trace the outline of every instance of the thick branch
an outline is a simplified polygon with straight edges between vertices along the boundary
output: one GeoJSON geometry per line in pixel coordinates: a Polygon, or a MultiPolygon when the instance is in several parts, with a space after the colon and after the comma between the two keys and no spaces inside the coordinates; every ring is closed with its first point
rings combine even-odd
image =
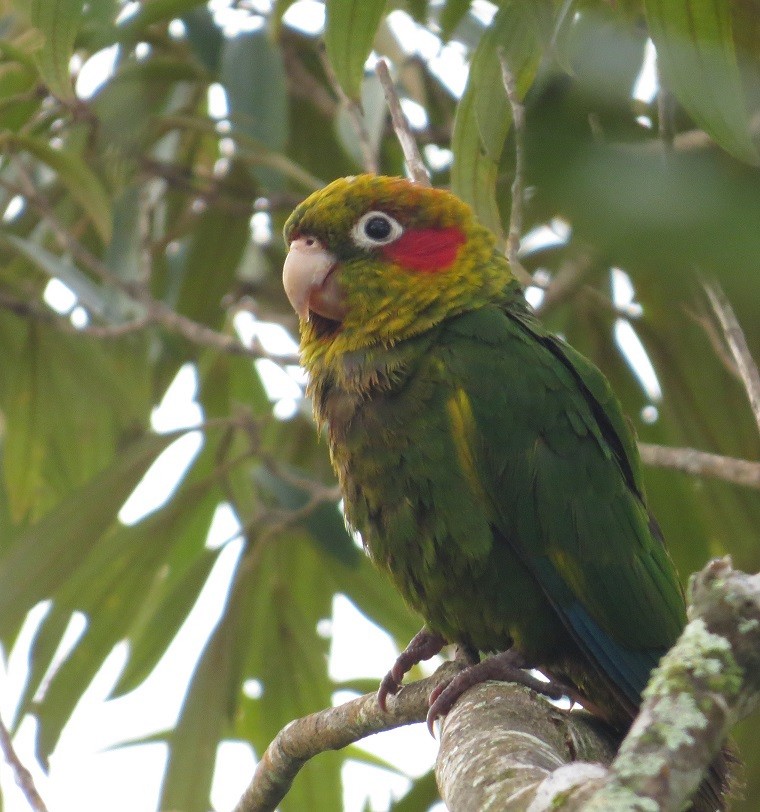
{"type": "MultiPolygon", "coordinates": [[[[441,794],[451,812],[479,809],[585,812],[621,812],[636,808],[677,812],[692,797],[732,726],[760,704],[760,575],[750,576],[732,570],[728,559],[713,561],[691,580],[690,624],[654,673],[645,693],[641,712],[610,766],[616,743],[607,729],[589,713],[562,711],[522,686],[491,682],[475,686],[461,698],[444,721],[436,772],[441,794]]],[[[397,697],[390,697],[388,714],[381,712],[374,693],[295,721],[281,731],[262,757],[253,779],[234,812],[264,812],[275,809],[304,763],[318,753],[346,746],[370,734],[425,719],[430,689],[443,677],[462,666],[448,662],[431,678],[406,686],[397,697]]]]}
{"type": "Polygon", "coordinates": [[[632,800],[651,799],[662,812],[676,812],[694,795],[706,770],[733,726],[755,709],[760,702],[760,575],[750,576],[732,569],[729,558],[711,561],[703,571],[692,576],[690,585],[691,605],[689,611],[690,621],[676,645],[663,659],[644,693],[645,700],[640,713],[618,754],[602,787],[587,800],[582,809],[595,811],[620,809],[624,799],[632,800]]]}
{"type": "Polygon", "coordinates": [[[396,696],[389,697],[387,713],[381,710],[375,693],[368,694],[339,706],[323,710],[292,722],[281,730],[262,756],[251,782],[235,808],[235,812],[272,812],[288,791],[296,775],[307,761],[320,753],[344,747],[374,733],[425,720],[428,708],[428,698],[431,691],[440,680],[457,672],[463,666],[455,662],[447,662],[431,677],[403,687],[396,696]]]}
{"type": "Polygon", "coordinates": [[[558,768],[572,763],[574,780],[585,781],[604,775],[604,768],[595,762],[609,764],[614,754],[616,744],[598,721],[585,712],[569,712],[558,709],[529,689],[518,685],[488,681],[472,688],[456,704],[442,723],[441,743],[436,765],[436,776],[441,795],[450,812],[469,812],[473,810],[526,810],[544,781],[550,780],[558,768]]]}

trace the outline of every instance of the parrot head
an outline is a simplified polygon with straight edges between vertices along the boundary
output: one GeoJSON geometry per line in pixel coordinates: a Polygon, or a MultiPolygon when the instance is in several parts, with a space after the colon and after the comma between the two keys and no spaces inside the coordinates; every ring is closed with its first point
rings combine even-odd
{"type": "Polygon", "coordinates": [[[301,322],[302,348],[307,356],[322,343],[345,353],[376,345],[388,345],[426,330],[448,317],[493,300],[512,280],[507,260],[496,249],[493,235],[477,222],[469,206],[447,191],[424,187],[401,178],[365,175],[339,179],[305,199],[290,216],[283,231],[289,249],[283,272],[284,289],[301,322]]]}

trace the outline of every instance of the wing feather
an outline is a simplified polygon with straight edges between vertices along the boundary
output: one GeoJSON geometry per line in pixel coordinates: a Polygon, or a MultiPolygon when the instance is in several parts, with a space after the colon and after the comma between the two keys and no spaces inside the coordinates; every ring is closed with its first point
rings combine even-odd
{"type": "Polygon", "coordinates": [[[575,640],[613,688],[635,706],[653,665],[678,636],[685,622],[683,596],[673,565],[654,528],[645,504],[636,442],[605,378],[591,363],[549,333],[527,314],[517,315],[492,307],[457,318],[447,333],[457,349],[447,361],[468,399],[479,437],[472,455],[479,457],[496,528],[530,570],[575,640]]]}

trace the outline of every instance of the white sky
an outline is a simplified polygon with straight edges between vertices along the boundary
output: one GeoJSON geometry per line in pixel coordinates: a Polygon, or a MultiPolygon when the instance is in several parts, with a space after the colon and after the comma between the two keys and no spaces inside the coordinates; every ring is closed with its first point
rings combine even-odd
{"type": "MultiPolygon", "coordinates": [[[[117,646],[85,693],[64,731],[45,776],[32,756],[33,720],[27,717],[14,741],[21,759],[30,770],[51,812],[74,810],[86,812],[149,812],[155,810],[167,751],[161,743],[114,749],[119,743],[170,728],[177,719],[186,685],[203,645],[219,617],[242,544],[239,539],[230,541],[239,529],[230,507],[221,505],[209,533],[208,547],[225,546],[193,611],[157,668],[140,688],[116,700],[107,699],[126,660],[126,644],[117,646]]],[[[388,635],[369,622],[341,595],[335,597],[331,622],[321,628],[332,637],[329,672],[337,680],[383,676],[398,654],[388,635]]],[[[123,522],[130,523],[163,504],[193,460],[203,442],[200,432],[190,432],[172,445],[157,461],[119,513],[123,522]]],[[[445,45],[401,12],[393,12],[389,19],[403,47],[424,57],[454,94],[461,94],[468,73],[463,49],[458,44],[445,45]]],[[[433,763],[437,746],[422,724],[370,737],[361,746],[417,776],[423,774],[433,763]]],[[[388,809],[390,798],[402,795],[410,784],[404,778],[368,765],[350,761],[344,773],[346,811],[361,812],[368,797],[374,810],[388,809]]],[[[216,811],[232,809],[253,772],[254,760],[249,745],[229,741],[220,746],[212,799],[216,811]]],[[[185,366],[180,371],[151,418],[157,432],[196,425],[203,417],[195,398],[197,380],[193,367],[185,366]]],[[[14,650],[0,662],[0,712],[8,719],[16,704],[28,670],[28,651],[34,630],[47,609],[42,604],[31,613],[14,650]]],[[[255,363],[280,419],[294,415],[304,381],[303,370],[262,360],[255,363]]],[[[662,397],[656,375],[630,320],[622,317],[615,324],[615,338],[653,404],[662,397]]],[[[291,353],[297,347],[281,326],[258,323],[248,313],[238,314],[235,325],[244,342],[255,334],[269,351],[291,353]]],[[[83,99],[91,96],[114,69],[115,45],[94,55],[80,70],[76,90],[83,99]]],[[[323,6],[311,0],[300,0],[287,11],[285,21],[312,34],[323,25],[323,6]]],[[[626,273],[614,268],[611,278],[613,302],[634,320],[641,313],[626,273]]],[[[86,317],[69,288],[52,279],[45,294],[49,304],[76,321],[86,317]]],[[[4,763],[0,763],[0,782],[5,812],[27,812],[28,807],[4,763]]],[[[568,239],[568,225],[559,220],[526,237],[523,251],[568,239]]],[[[209,4],[229,35],[246,26],[248,15],[229,8],[228,0],[213,0],[209,4]]],[[[632,94],[638,99],[651,100],[657,86],[652,48],[632,94]]],[[[227,113],[223,88],[211,88],[208,107],[217,118],[227,113]]],[[[267,240],[268,219],[255,214],[251,224],[253,241],[267,240]]],[[[494,4],[476,0],[474,10],[485,22],[494,14],[494,4]]],[[[67,644],[71,645],[84,627],[83,618],[73,621],[67,644]]],[[[3,218],[12,219],[23,209],[23,200],[12,201],[3,218]]],[[[407,113],[424,125],[424,111],[407,102],[407,113]]],[[[451,154],[441,150],[430,157],[445,163],[451,154]]],[[[536,287],[530,294],[538,301],[542,292],[536,287]]],[[[125,16],[138,5],[127,4],[125,16]]]]}

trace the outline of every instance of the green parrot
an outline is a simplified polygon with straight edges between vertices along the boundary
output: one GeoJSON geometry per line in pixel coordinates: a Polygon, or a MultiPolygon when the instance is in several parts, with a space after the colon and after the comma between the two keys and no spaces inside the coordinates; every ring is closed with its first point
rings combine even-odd
{"type": "MultiPolygon", "coordinates": [[[[420,186],[400,178],[364,175],[337,180],[299,204],[283,229],[289,250],[282,273],[286,294],[300,318],[302,358],[318,426],[326,427],[331,456],[344,497],[346,520],[359,532],[369,556],[392,580],[406,601],[426,622],[380,685],[379,701],[398,691],[404,672],[455,642],[469,655],[470,666],[432,693],[428,723],[447,712],[466,688],[487,678],[513,679],[553,695],[567,694],[622,732],[630,725],[651,671],[686,623],[683,592],[658,527],[647,508],[635,440],[606,379],[592,363],[550,332],[535,318],[491,233],[478,223],[470,207],[447,191],[420,186]],[[536,667],[551,679],[548,688],[521,669],[536,667]],[[496,653],[481,661],[478,652],[496,653]]],[[[720,773],[703,785],[704,809],[720,808],[720,773]]]]}

